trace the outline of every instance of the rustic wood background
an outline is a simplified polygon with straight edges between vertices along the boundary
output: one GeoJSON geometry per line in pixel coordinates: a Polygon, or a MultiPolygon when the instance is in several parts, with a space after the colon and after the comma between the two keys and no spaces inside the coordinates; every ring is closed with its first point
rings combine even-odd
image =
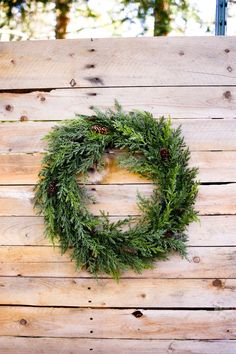
{"type": "MultiPolygon", "coordinates": [[[[71,353],[76,354],[93,352],[97,354],[117,353],[236,354],[236,135],[236,41],[234,37],[170,38],[94,39],[0,43],[0,171],[0,353],[7,354],[71,353]],[[192,224],[189,229],[188,261],[176,255],[171,256],[169,261],[158,263],[155,269],[139,275],[129,272],[125,273],[119,284],[105,276],[95,281],[86,271],[76,272],[67,255],[61,256],[58,247],[53,248],[43,236],[43,219],[36,216],[32,206],[33,190],[45,145],[41,138],[60,120],[73,118],[76,113],[90,114],[93,106],[104,108],[113,106],[115,97],[128,110],[136,108],[151,111],[155,117],[171,115],[175,126],[182,124],[183,133],[192,151],[191,164],[199,166],[201,185],[196,207],[200,213],[201,223],[192,224]]],[[[137,214],[136,199],[137,190],[147,195],[151,193],[152,186],[136,176],[117,168],[115,151],[111,159],[107,158],[107,167],[103,175],[91,175],[90,184],[86,187],[97,197],[97,203],[90,208],[96,215],[101,208],[109,211],[112,218],[118,218],[128,214],[137,214]]]]}

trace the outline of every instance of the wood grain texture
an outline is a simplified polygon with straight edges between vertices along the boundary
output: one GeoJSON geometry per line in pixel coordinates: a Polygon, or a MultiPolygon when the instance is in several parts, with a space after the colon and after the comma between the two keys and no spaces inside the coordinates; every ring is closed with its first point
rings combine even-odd
{"type": "Polygon", "coordinates": [[[235,118],[236,114],[236,87],[220,86],[222,87],[150,87],[98,88],[60,89],[51,90],[50,92],[45,91],[36,91],[28,93],[0,93],[0,120],[5,121],[19,121],[23,115],[29,120],[60,120],[74,118],[76,114],[93,114],[92,107],[96,106],[103,110],[114,106],[114,101],[116,98],[126,111],[138,109],[152,112],[155,117],[171,115],[172,118],[235,118]],[[141,89],[142,95],[139,94],[141,89]]]}
{"type": "Polygon", "coordinates": [[[129,307],[156,308],[194,308],[198,307],[202,308],[217,307],[223,308],[236,307],[236,279],[204,279],[121,279],[118,284],[112,279],[85,279],[33,278],[11,277],[1,277],[0,282],[1,291],[0,294],[0,305],[14,305],[47,306],[92,307],[107,308],[114,307],[125,308],[129,307]]]}
{"type": "Polygon", "coordinates": [[[185,354],[235,354],[236,344],[235,340],[180,340],[155,340],[115,339],[102,339],[86,338],[82,339],[78,338],[39,338],[7,337],[0,337],[0,353],[5,354],[12,354],[16,352],[19,354],[59,354],[63,353],[78,354],[82,354],[91,351],[95,352],[97,354],[122,354],[120,353],[131,354],[135,353],[142,354],[162,354],[166,353],[185,354]]]}
{"type": "MultiPolygon", "coordinates": [[[[112,216],[141,215],[137,205],[137,192],[144,196],[149,197],[152,193],[153,186],[149,184],[140,184],[134,185],[95,185],[86,185],[87,193],[95,198],[92,204],[88,204],[89,210],[95,215],[100,215],[100,211],[104,210],[112,216]]],[[[196,209],[201,215],[222,214],[236,214],[236,184],[227,184],[225,185],[204,185],[200,186],[196,204],[196,209]]],[[[33,208],[34,195],[32,186],[0,186],[0,216],[31,216],[36,215],[36,211],[33,208]]]]}
{"type": "Polygon", "coordinates": [[[132,314],[136,309],[100,309],[56,308],[10,307],[1,307],[0,318],[0,335],[5,336],[39,336],[79,338],[112,338],[155,339],[236,339],[236,319],[234,310],[209,311],[203,310],[196,311],[186,310],[141,310],[143,316],[137,318],[132,314]]]}
{"type": "MultiPolygon", "coordinates": [[[[4,122],[0,126],[0,267],[0,354],[25,353],[29,354],[64,353],[81,354],[92,352],[97,354],[120,353],[232,354],[236,352],[236,247],[236,184],[226,182],[236,182],[236,75],[236,43],[233,37],[170,37],[166,38],[138,38],[94,39],[0,43],[0,120],[4,122]],[[68,253],[62,256],[58,246],[52,247],[43,234],[43,218],[35,216],[33,208],[33,189],[46,143],[41,140],[58,121],[73,118],[76,113],[91,114],[93,105],[103,109],[113,106],[115,97],[127,110],[140,109],[150,111],[156,116],[172,114],[174,127],[182,124],[183,135],[192,152],[191,165],[199,166],[201,182],[227,183],[201,186],[196,206],[201,215],[201,224],[194,223],[189,226],[188,259],[183,259],[175,253],[165,262],[156,262],[154,269],[139,274],[129,271],[123,274],[119,284],[104,274],[97,282],[85,271],[76,271],[68,253]]],[[[128,214],[138,214],[136,195],[137,190],[148,196],[153,191],[149,182],[116,167],[116,152],[108,161],[104,172],[91,174],[87,188],[96,197],[96,204],[90,205],[91,211],[97,215],[100,209],[109,211],[113,220],[128,214]]]]}
{"type": "MultiPolygon", "coordinates": [[[[173,121],[173,126],[176,127],[180,125],[182,126],[182,132],[186,142],[190,149],[195,151],[216,150],[236,150],[236,120],[221,120],[187,119],[177,119],[173,121]]],[[[46,142],[41,140],[50,130],[54,126],[59,124],[55,122],[15,122],[9,123],[5,122],[5,123],[0,124],[0,132],[1,136],[0,145],[0,153],[24,153],[43,152],[46,148],[46,142]]]]}
{"type": "MultiPolygon", "coordinates": [[[[165,261],[156,262],[155,267],[150,270],[145,270],[141,275],[130,271],[125,272],[122,276],[124,278],[162,279],[171,278],[196,278],[235,278],[236,256],[236,247],[189,247],[187,259],[183,259],[177,254],[173,254],[169,256],[169,260],[165,261]]],[[[70,277],[91,278],[91,274],[85,271],[76,271],[75,264],[70,261],[70,254],[68,253],[62,256],[58,248],[48,247],[35,247],[29,246],[25,247],[19,246],[2,246],[0,249],[0,276],[8,276],[61,277],[70,277]]],[[[106,274],[100,274],[100,277],[109,278],[106,274]]]]}
{"type": "Polygon", "coordinates": [[[0,89],[26,89],[76,87],[147,86],[212,85],[236,85],[235,75],[236,47],[233,37],[218,38],[214,37],[150,37],[148,38],[118,38],[100,39],[89,39],[49,41],[30,41],[7,43],[2,42],[0,46],[1,56],[0,89]]]}
{"type": "MultiPolygon", "coordinates": [[[[198,179],[202,182],[236,182],[236,151],[202,151],[198,152],[194,151],[191,154],[190,166],[198,167],[199,169],[198,179]]],[[[36,153],[34,154],[0,154],[0,165],[1,169],[0,184],[35,184],[38,179],[38,174],[41,167],[41,161],[44,154],[36,153]]],[[[110,184],[137,183],[149,183],[150,181],[139,177],[139,175],[130,173],[125,169],[120,168],[117,163],[117,152],[105,155],[105,169],[99,172],[97,171],[90,173],[88,183],[110,184]]]]}
{"type": "MultiPolygon", "coordinates": [[[[188,245],[191,246],[236,246],[236,240],[235,236],[236,232],[236,216],[232,215],[224,215],[220,216],[200,216],[200,222],[195,222],[190,225],[188,229],[188,234],[189,238],[188,245]]],[[[43,217],[0,217],[0,246],[9,245],[9,246],[13,245],[40,246],[47,246],[51,243],[44,237],[43,217]]],[[[120,217],[110,217],[112,221],[116,221],[120,217]]]]}

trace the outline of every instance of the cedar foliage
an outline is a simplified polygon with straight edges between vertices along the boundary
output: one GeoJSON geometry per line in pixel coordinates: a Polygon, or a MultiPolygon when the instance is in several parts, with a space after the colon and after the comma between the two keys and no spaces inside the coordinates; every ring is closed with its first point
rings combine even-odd
{"type": "Polygon", "coordinates": [[[94,116],[80,115],[75,119],[64,122],[61,126],[56,126],[46,137],[48,144],[48,151],[43,160],[43,165],[39,175],[39,181],[35,188],[35,206],[44,216],[46,236],[54,243],[58,239],[63,253],[70,249],[71,257],[75,262],[78,269],[84,268],[96,276],[100,273],[106,273],[117,280],[122,272],[130,268],[138,272],[153,266],[153,261],[166,259],[171,251],[178,251],[183,257],[186,253],[186,228],[192,221],[197,219],[197,213],[194,209],[194,205],[197,194],[198,184],[195,180],[197,169],[188,167],[190,153],[184,142],[180,128],[174,130],[171,126],[171,120],[162,117],[158,120],[154,119],[151,113],[139,111],[125,113],[120,105],[116,102],[116,111],[108,110],[104,112],[94,108],[94,116]],[[77,178],[82,176],[85,182],[88,175],[88,170],[96,166],[100,170],[104,165],[104,152],[111,148],[121,149],[124,153],[119,160],[120,165],[131,171],[147,178],[154,184],[154,190],[150,199],[138,194],[137,200],[141,213],[139,218],[128,218],[115,222],[111,222],[108,214],[102,211],[100,217],[94,217],[85,205],[92,202],[87,192],[84,184],[78,184],[77,178]]]}

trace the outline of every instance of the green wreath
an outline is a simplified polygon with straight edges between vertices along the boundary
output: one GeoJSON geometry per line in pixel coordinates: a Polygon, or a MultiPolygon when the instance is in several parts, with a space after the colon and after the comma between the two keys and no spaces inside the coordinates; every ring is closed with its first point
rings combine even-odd
{"type": "Polygon", "coordinates": [[[84,268],[95,275],[99,273],[106,273],[117,279],[122,272],[130,268],[138,272],[153,266],[153,261],[167,259],[169,252],[178,251],[182,256],[186,256],[186,228],[192,221],[197,219],[197,213],[194,209],[194,204],[197,196],[198,184],[195,180],[197,169],[188,167],[190,153],[181,136],[181,129],[172,129],[170,120],[162,117],[158,120],[154,119],[151,113],[138,111],[127,113],[123,111],[120,105],[116,101],[116,111],[108,110],[104,112],[94,108],[94,115],[90,116],[80,115],[75,119],[64,122],[61,126],[57,126],[45,137],[48,141],[48,151],[44,156],[42,169],[39,174],[39,181],[35,188],[35,205],[38,209],[38,213],[44,215],[45,227],[45,233],[53,243],[58,239],[63,254],[69,248],[78,269],[84,268]],[[154,188],[152,196],[148,199],[138,194],[138,205],[141,211],[141,216],[128,218],[114,222],[110,221],[109,215],[104,212],[98,217],[94,216],[85,206],[91,199],[86,190],[85,183],[88,172],[95,167],[99,170],[104,167],[104,153],[114,148],[123,150],[119,161],[120,165],[152,181],[154,188]],[[78,184],[78,176],[83,178],[83,183],[78,184]]]}

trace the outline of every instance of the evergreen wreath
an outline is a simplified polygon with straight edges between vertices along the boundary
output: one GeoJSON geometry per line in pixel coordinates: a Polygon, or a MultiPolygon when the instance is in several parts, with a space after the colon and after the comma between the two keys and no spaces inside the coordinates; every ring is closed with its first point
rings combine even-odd
{"type": "Polygon", "coordinates": [[[186,256],[186,229],[190,222],[197,220],[197,213],[194,208],[199,183],[195,179],[198,169],[188,167],[190,153],[181,135],[181,128],[172,129],[170,118],[155,120],[151,113],[139,111],[125,113],[120,105],[116,101],[116,109],[103,112],[95,108],[93,116],[79,115],[76,119],[65,121],[62,125],[54,127],[52,131],[45,137],[48,142],[48,151],[44,156],[42,169],[39,174],[39,181],[35,188],[35,205],[39,213],[44,215],[46,236],[54,243],[58,239],[62,253],[71,248],[71,257],[75,262],[78,269],[84,268],[93,274],[106,273],[117,280],[122,272],[130,268],[138,272],[153,266],[153,261],[167,259],[169,252],[178,251],[182,256],[186,256]],[[138,217],[130,217],[114,222],[110,218],[103,210],[99,217],[94,216],[86,207],[86,203],[91,202],[91,198],[86,191],[84,178],[82,184],[78,182],[78,176],[86,178],[89,170],[96,168],[100,171],[104,166],[104,154],[110,149],[121,149],[123,153],[119,159],[119,165],[152,181],[154,188],[151,198],[146,198],[138,193],[138,205],[142,215],[138,217]]]}

